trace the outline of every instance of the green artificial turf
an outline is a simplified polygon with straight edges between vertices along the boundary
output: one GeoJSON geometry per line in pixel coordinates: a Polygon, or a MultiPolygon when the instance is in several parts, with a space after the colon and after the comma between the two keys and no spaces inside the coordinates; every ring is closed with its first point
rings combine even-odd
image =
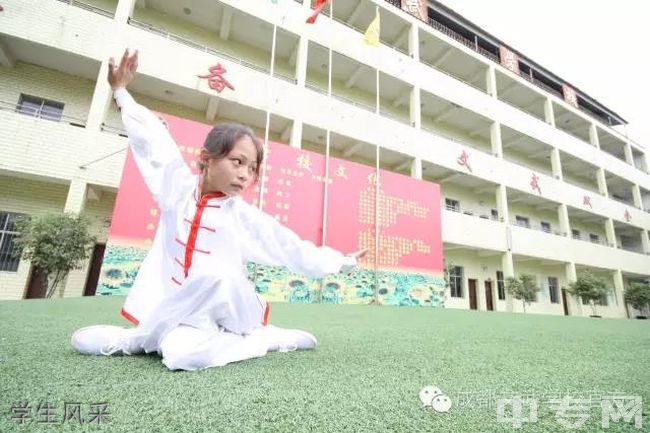
{"type": "Polygon", "coordinates": [[[263,358],[196,372],[169,372],[156,355],[94,357],[75,354],[68,341],[76,328],[93,324],[128,324],[117,314],[124,299],[115,297],[10,301],[0,302],[0,380],[1,404],[0,431],[108,431],[112,432],[281,431],[437,431],[446,432],[515,431],[511,424],[497,422],[496,399],[521,394],[538,399],[538,422],[523,425],[522,431],[563,432],[547,399],[568,395],[585,398],[592,396],[595,405],[582,429],[570,431],[641,431],[621,419],[602,430],[599,394],[616,392],[643,397],[643,430],[650,431],[650,321],[578,318],[408,307],[395,307],[274,304],[270,321],[276,325],[306,329],[316,334],[320,344],[315,351],[270,354],[263,358]],[[50,403],[56,420],[62,418],[64,402],[81,402],[81,416],[88,417],[91,403],[108,402],[109,422],[80,425],[73,419],[59,425],[39,423],[38,403],[50,403]],[[453,400],[449,413],[438,413],[422,404],[417,395],[424,385],[437,385],[453,400]],[[20,401],[32,405],[32,423],[20,426],[12,417],[12,409],[20,401]]]}

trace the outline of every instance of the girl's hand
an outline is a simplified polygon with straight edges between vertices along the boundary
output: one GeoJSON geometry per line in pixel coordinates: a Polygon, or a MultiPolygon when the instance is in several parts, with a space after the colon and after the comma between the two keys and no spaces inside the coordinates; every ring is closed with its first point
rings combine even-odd
{"type": "Polygon", "coordinates": [[[109,57],[108,81],[114,91],[115,90],[128,87],[128,85],[133,79],[138,66],[138,49],[132,55],[128,55],[130,50],[126,49],[121,59],[119,66],[116,65],[113,57],[109,57]]]}
{"type": "Polygon", "coordinates": [[[355,252],[348,254],[348,256],[353,257],[357,260],[364,257],[366,255],[367,251],[367,249],[362,249],[355,252]]]}

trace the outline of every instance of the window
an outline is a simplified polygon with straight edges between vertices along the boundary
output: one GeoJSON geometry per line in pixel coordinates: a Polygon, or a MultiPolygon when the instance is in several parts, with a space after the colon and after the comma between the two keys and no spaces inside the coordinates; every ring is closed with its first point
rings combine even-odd
{"type": "Polygon", "coordinates": [[[599,235],[591,233],[590,233],[589,237],[591,242],[594,243],[600,243],[600,240],[599,235]]]}
{"type": "Polygon", "coordinates": [[[558,279],[554,277],[548,277],[548,281],[550,300],[551,303],[559,303],[558,290],[558,279]]]}
{"type": "Polygon", "coordinates": [[[499,215],[498,210],[494,209],[491,209],[491,218],[494,220],[499,220],[499,215]]]}
{"type": "Polygon", "coordinates": [[[14,245],[14,238],[16,237],[17,233],[13,227],[17,217],[21,216],[20,214],[0,212],[0,271],[16,272],[19,264],[19,259],[13,257],[14,245]]]}
{"type": "Polygon", "coordinates": [[[64,104],[59,102],[47,100],[42,98],[23,94],[21,94],[16,110],[20,113],[49,120],[59,121],[62,115],[64,104]]]}
{"type": "Polygon", "coordinates": [[[517,215],[516,218],[516,225],[528,228],[530,228],[529,218],[528,220],[528,218],[517,215]]]}
{"type": "Polygon", "coordinates": [[[497,271],[496,274],[497,285],[498,299],[501,300],[505,300],[505,288],[503,272],[501,271],[497,271]]]}
{"type": "Polygon", "coordinates": [[[460,204],[458,200],[457,200],[446,198],[445,201],[446,209],[452,211],[456,212],[460,212],[460,204]]]}
{"type": "Polygon", "coordinates": [[[572,229],[572,238],[580,240],[581,239],[581,235],[579,230],[575,229],[572,229]]]}
{"type": "Polygon", "coordinates": [[[546,233],[551,233],[551,227],[550,223],[546,222],[542,222],[540,223],[541,227],[541,230],[546,233]]]}
{"type": "Polygon", "coordinates": [[[455,297],[462,298],[463,296],[463,268],[458,266],[454,266],[451,270],[449,277],[451,297],[455,297]]]}

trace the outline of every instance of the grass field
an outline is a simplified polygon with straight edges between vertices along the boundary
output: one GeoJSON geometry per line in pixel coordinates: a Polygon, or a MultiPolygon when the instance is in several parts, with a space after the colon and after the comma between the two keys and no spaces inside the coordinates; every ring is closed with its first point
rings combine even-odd
{"type": "Polygon", "coordinates": [[[319,338],[319,348],[311,352],[273,353],[264,358],[196,372],[169,372],[155,355],[124,357],[91,357],[75,354],[68,341],[75,328],[98,323],[127,325],[117,314],[124,298],[89,298],[0,302],[0,362],[1,406],[0,431],[218,432],[223,431],[348,431],[361,432],[398,431],[482,432],[515,431],[512,423],[497,422],[496,400],[522,394],[538,400],[537,422],[524,424],[522,431],[636,431],[634,420],[611,422],[609,429],[601,426],[600,395],[613,392],[643,397],[643,431],[650,431],[650,321],[578,318],[421,308],[274,304],[270,321],[276,325],[308,329],[319,338]],[[586,412],[590,417],[579,430],[563,428],[547,400],[567,396],[591,398],[594,406],[586,412]],[[417,394],[424,385],[437,385],[453,400],[450,412],[441,414],[421,404],[417,394]],[[93,403],[108,403],[109,420],[80,426],[75,417],[63,423],[65,403],[80,403],[77,414],[88,419],[93,403]],[[32,422],[21,426],[17,420],[20,401],[31,405],[32,422]]]}

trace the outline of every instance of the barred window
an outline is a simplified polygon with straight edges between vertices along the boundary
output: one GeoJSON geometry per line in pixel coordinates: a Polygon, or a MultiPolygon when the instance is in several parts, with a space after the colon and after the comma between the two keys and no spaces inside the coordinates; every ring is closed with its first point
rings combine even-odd
{"type": "Polygon", "coordinates": [[[449,273],[450,293],[451,297],[455,297],[462,298],[463,296],[463,267],[456,266],[451,269],[450,275],[449,273]]]}
{"type": "Polygon", "coordinates": [[[55,101],[47,100],[43,98],[24,94],[21,94],[16,110],[19,113],[49,120],[59,121],[62,116],[64,105],[63,103],[55,101]]]}
{"type": "Polygon", "coordinates": [[[16,272],[19,264],[19,259],[13,256],[14,246],[14,240],[17,235],[14,226],[16,219],[22,214],[4,212],[0,211],[0,271],[16,272]]]}

